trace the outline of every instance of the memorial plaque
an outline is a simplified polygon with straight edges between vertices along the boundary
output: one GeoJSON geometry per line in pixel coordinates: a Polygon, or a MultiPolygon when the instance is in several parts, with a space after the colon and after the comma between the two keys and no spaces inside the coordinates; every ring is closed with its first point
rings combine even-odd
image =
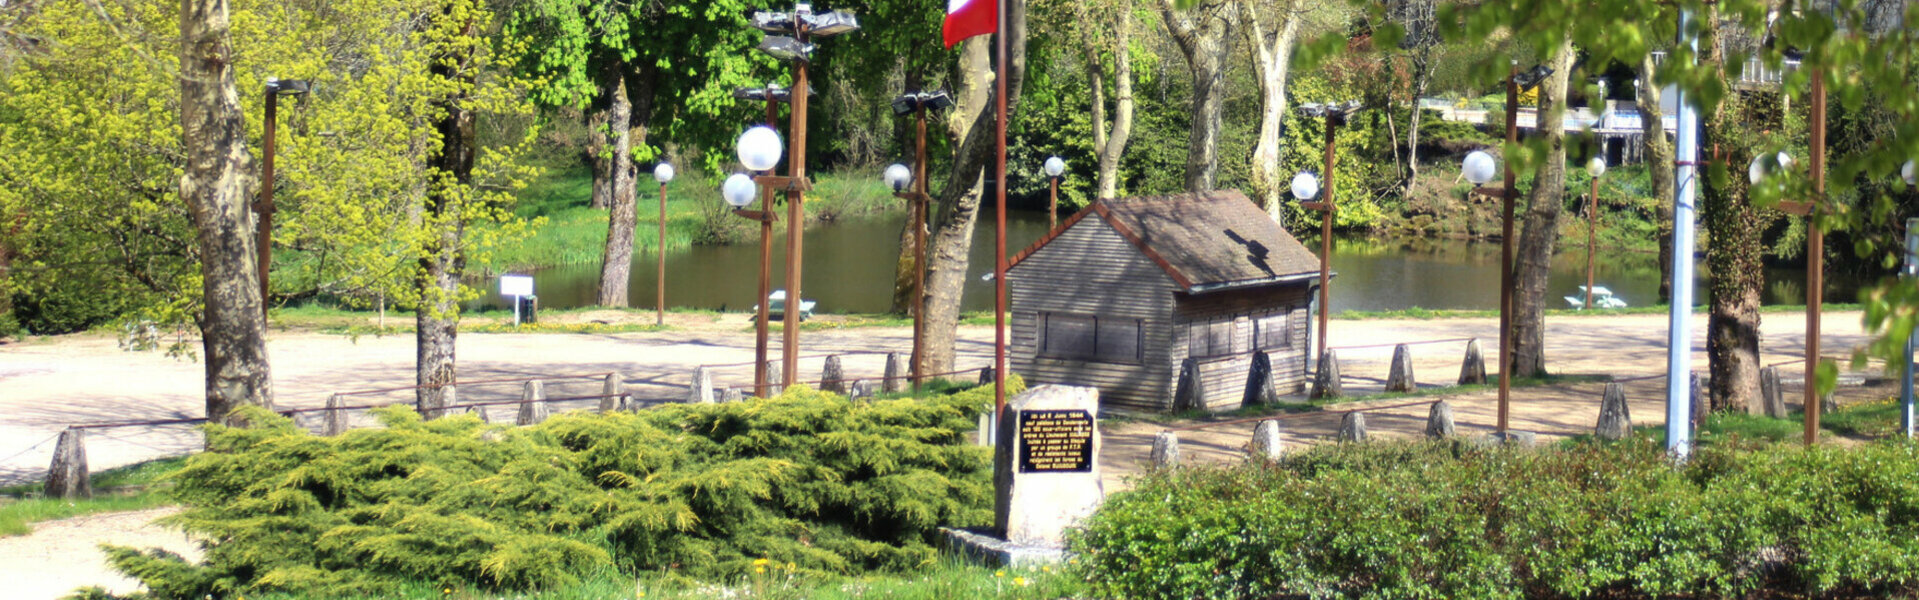
{"type": "Polygon", "coordinates": [[[1093,417],[1086,410],[1030,410],[1019,412],[1019,471],[1025,473],[1066,472],[1081,473],[1090,472],[1093,458],[1093,417]]]}

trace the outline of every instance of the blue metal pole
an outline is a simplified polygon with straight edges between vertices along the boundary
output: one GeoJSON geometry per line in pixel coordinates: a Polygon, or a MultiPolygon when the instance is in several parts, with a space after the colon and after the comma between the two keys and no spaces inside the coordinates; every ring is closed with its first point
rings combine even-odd
{"type": "MultiPolygon", "coordinates": [[[[1679,107],[1674,181],[1678,184],[1674,201],[1672,289],[1670,303],[1666,427],[1666,448],[1676,462],[1687,460],[1692,452],[1690,368],[1692,350],[1690,325],[1694,291],[1695,201],[1697,189],[1696,166],[1698,154],[1698,127],[1696,110],[1692,105],[1693,99],[1681,89],[1677,98],[1679,107]]],[[[1678,43],[1696,51],[1698,43],[1687,30],[1693,15],[1682,10],[1679,18],[1678,43]]]]}
{"type": "MultiPolygon", "coordinates": [[[[1919,335],[1919,328],[1911,332],[1903,351],[1901,394],[1901,425],[1905,435],[1909,440],[1914,438],[1916,413],[1915,406],[1913,363],[1915,348],[1915,335],[1919,335]]],[[[1906,246],[1904,275],[1908,280],[1919,275],[1919,217],[1906,220],[1906,246]]]]}

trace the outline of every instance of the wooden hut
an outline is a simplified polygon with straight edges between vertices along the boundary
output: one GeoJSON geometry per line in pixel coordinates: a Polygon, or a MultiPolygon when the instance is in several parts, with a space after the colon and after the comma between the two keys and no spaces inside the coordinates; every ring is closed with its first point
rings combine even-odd
{"type": "Polygon", "coordinates": [[[1275,385],[1281,394],[1296,392],[1304,386],[1311,295],[1317,285],[1319,260],[1239,191],[1096,201],[1013,258],[1008,277],[1012,331],[1011,367],[1031,385],[1052,383],[1098,387],[1104,403],[1124,408],[1157,411],[1190,408],[1221,410],[1241,406],[1255,351],[1268,353],[1275,385]],[[1174,405],[1184,368],[1190,370],[1186,406],[1174,405]]]}

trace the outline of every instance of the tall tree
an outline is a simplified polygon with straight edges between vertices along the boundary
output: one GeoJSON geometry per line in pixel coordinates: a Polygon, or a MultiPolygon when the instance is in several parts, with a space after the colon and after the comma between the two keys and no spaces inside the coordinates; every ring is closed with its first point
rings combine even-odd
{"type": "MultiPolygon", "coordinates": [[[[1703,113],[1701,156],[1711,156],[1712,162],[1701,190],[1701,225],[1709,234],[1706,245],[1707,272],[1710,276],[1707,346],[1710,377],[1710,404],[1713,411],[1734,410],[1744,411],[1755,405],[1759,390],[1760,301],[1764,283],[1763,244],[1761,237],[1770,218],[1750,199],[1742,169],[1728,169],[1728,165],[1746,165],[1757,152],[1750,146],[1755,140],[1744,120],[1753,116],[1747,109],[1747,102],[1736,92],[1703,113]]],[[[1719,22],[1718,8],[1709,9],[1702,20],[1700,65],[1730,90],[1726,38],[1736,31],[1719,22]]]]}
{"type": "Polygon", "coordinates": [[[1653,81],[1656,68],[1653,55],[1649,53],[1640,62],[1639,78],[1636,84],[1636,102],[1642,123],[1642,144],[1644,160],[1651,185],[1652,197],[1656,199],[1658,231],[1658,257],[1660,268],[1659,300],[1663,303],[1670,301],[1672,288],[1672,208],[1670,200],[1674,193],[1672,165],[1673,149],[1666,137],[1661,106],[1661,86],[1653,81]]]}
{"type": "Polygon", "coordinates": [[[1512,304],[1513,373],[1520,377],[1543,375],[1546,371],[1544,336],[1544,313],[1554,245],[1559,236],[1558,219],[1563,210],[1566,173],[1565,133],[1563,127],[1570,78],[1574,57],[1572,40],[1569,36],[1555,49],[1546,63],[1555,71],[1540,85],[1536,124],[1546,153],[1536,163],[1534,186],[1529,194],[1523,230],[1515,254],[1515,289],[1512,304]]]}
{"type": "Polygon", "coordinates": [[[179,92],[181,137],[186,163],[178,188],[192,215],[201,262],[205,310],[199,321],[205,355],[206,417],[212,422],[223,422],[230,411],[242,405],[273,406],[273,392],[266,348],[263,302],[260,292],[248,189],[253,185],[252,166],[233,68],[229,10],[226,0],[182,0],[180,7],[179,92]]]}
{"type": "Polygon", "coordinates": [[[456,383],[456,344],[459,316],[460,279],[464,273],[466,255],[461,245],[467,220],[462,193],[471,180],[477,143],[475,115],[470,92],[477,74],[476,54],[483,10],[474,0],[446,0],[429,25],[437,47],[429,72],[444,88],[444,95],[433,106],[432,122],[440,142],[428,158],[428,189],[423,217],[425,227],[436,235],[428,239],[418,270],[420,303],[416,310],[416,364],[417,406],[431,419],[453,400],[446,386],[456,383]]]}
{"type": "Polygon", "coordinates": [[[604,178],[610,181],[605,198],[606,204],[602,205],[601,186],[595,185],[595,206],[610,208],[596,304],[611,307],[625,307],[629,305],[628,288],[632,267],[632,255],[637,222],[636,171],[632,159],[632,121],[633,109],[623,65],[609,61],[603,64],[600,92],[594,115],[601,122],[594,127],[595,132],[603,130],[611,148],[600,148],[595,154],[594,169],[596,183],[604,178]]]}
{"type": "Polygon", "coordinates": [[[1112,199],[1118,194],[1118,171],[1121,159],[1132,134],[1135,109],[1132,43],[1136,21],[1132,0],[1119,0],[1111,3],[1091,2],[1075,3],[1081,13],[1081,42],[1085,56],[1086,76],[1090,83],[1093,148],[1097,163],[1095,194],[1098,199],[1112,199]],[[1107,97],[1107,73],[1109,60],[1111,65],[1112,93],[1112,117],[1108,120],[1107,97]],[[1098,25],[1111,23],[1104,32],[1098,25]]]}
{"type": "MultiPolygon", "coordinates": [[[[992,99],[993,79],[989,37],[979,37],[962,43],[960,86],[956,100],[958,105],[947,122],[955,139],[962,140],[945,183],[938,195],[939,218],[932,229],[926,284],[925,327],[922,373],[950,372],[955,368],[960,305],[965,287],[971,242],[985,192],[984,179],[994,159],[995,112],[992,99]]],[[[1006,79],[1008,114],[1014,116],[1026,75],[1027,37],[1027,0],[1004,0],[1010,30],[1000,33],[1007,36],[1006,79]]]]}
{"type": "Polygon", "coordinates": [[[1256,200],[1276,222],[1284,222],[1287,180],[1282,171],[1284,144],[1282,128],[1287,116],[1287,84],[1291,66],[1291,58],[1304,6],[1299,0],[1246,0],[1239,12],[1248,41],[1255,49],[1252,62],[1257,68],[1261,102],[1261,115],[1259,132],[1252,156],[1251,184],[1256,200]]]}
{"type": "Polygon", "coordinates": [[[1411,82],[1410,97],[1410,112],[1407,128],[1401,186],[1404,193],[1409,193],[1418,174],[1418,155],[1421,125],[1424,119],[1419,102],[1429,89],[1435,68],[1434,55],[1441,41],[1435,20],[1436,0],[1397,0],[1389,5],[1393,22],[1403,28],[1405,37],[1400,40],[1399,47],[1408,53],[1411,82]]]}
{"type": "Polygon", "coordinates": [[[1224,105],[1226,97],[1226,70],[1234,32],[1242,8],[1240,0],[1200,0],[1187,9],[1179,8],[1177,0],[1161,0],[1163,18],[1173,40],[1187,62],[1193,85],[1193,93],[1184,187],[1191,192],[1208,192],[1215,188],[1224,105]]]}

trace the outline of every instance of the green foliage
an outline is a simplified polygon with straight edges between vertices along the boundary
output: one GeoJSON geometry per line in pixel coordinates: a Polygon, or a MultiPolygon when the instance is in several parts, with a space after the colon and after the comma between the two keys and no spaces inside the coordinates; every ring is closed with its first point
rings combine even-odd
{"type": "Polygon", "coordinates": [[[1740,597],[1758,590],[1853,597],[1910,594],[1919,580],[1919,446],[1893,442],[1853,447],[1736,449],[1726,446],[1702,448],[1691,462],[1674,468],[1656,444],[1636,441],[1535,450],[1477,449],[1458,443],[1380,443],[1316,448],[1281,461],[1151,472],[1132,490],[1113,495],[1071,542],[1087,563],[1085,572],[1099,593],[1136,598],[1259,598],[1296,595],[1324,598],[1740,597]]]}
{"type": "Polygon", "coordinates": [[[212,542],[201,565],[156,551],[111,548],[112,563],[165,598],[277,591],[308,594],[384,594],[416,581],[509,590],[572,586],[607,570],[684,581],[746,575],[769,559],[805,575],[910,570],[933,563],[935,526],[984,524],[991,519],[990,459],[964,439],[991,388],[933,397],[858,401],[797,386],[773,399],[708,405],[673,405],[640,412],[566,414],[528,429],[486,425],[465,415],[424,422],[406,407],[376,410],[385,428],[354,430],[337,438],[317,437],[264,410],[246,409],[252,429],[208,426],[208,452],[193,457],[172,477],[175,497],[189,507],[170,521],[212,542]]]}

